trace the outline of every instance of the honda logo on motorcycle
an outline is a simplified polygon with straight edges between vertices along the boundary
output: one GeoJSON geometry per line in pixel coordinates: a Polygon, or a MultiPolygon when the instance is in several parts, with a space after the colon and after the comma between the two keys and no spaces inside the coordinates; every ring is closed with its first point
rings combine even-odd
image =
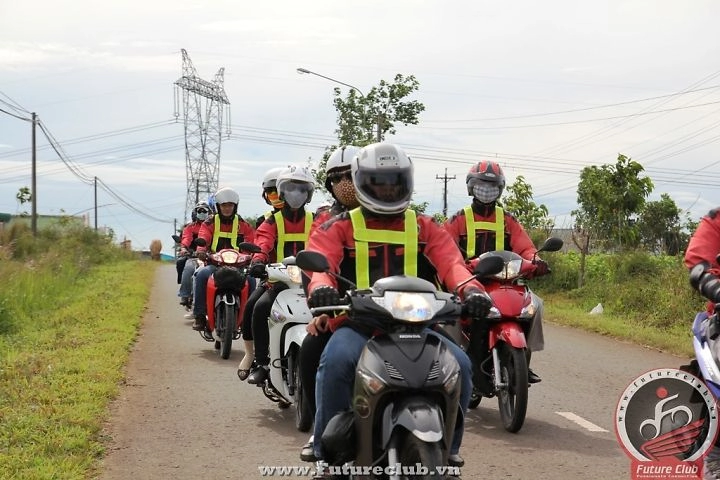
{"type": "Polygon", "coordinates": [[[642,375],[631,382],[620,397],[616,410],[615,421],[616,434],[619,442],[626,453],[631,459],[631,479],[702,479],[703,459],[713,446],[718,432],[717,410],[714,397],[704,383],[694,375],[678,369],[669,368],[653,370],[642,375]]]}

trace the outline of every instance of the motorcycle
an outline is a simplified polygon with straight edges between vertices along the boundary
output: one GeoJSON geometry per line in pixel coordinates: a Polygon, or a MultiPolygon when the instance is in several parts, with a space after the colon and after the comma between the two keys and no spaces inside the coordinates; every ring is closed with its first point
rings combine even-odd
{"type": "Polygon", "coordinates": [[[270,368],[269,379],[261,385],[264,395],[282,408],[287,408],[294,404],[296,412],[296,426],[299,431],[307,432],[311,427],[315,415],[304,398],[299,369],[299,352],[306,334],[306,327],[312,317],[302,285],[301,271],[295,264],[295,257],[287,257],[280,263],[273,263],[266,266],[267,278],[268,283],[282,283],[288,288],[279,292],[273,303],[269,319],[269,338],[270,368]]]}
{"type": "MultiPolygon", "coordinates": [[[[693,343],[695,358],[689,366],[681,367],[701,378],[716,399],[720,397],[720,303],[715,303],[713,315],[706,311],[697,313],[692,325],[693,343]]],[[[706,297],[711,297],[706,289],[717,277],[707,273],[708,265],[700,264],[691,269],[690,276],[690,282],[693,287],[706,297]]]]}
{"type": "MultiPolygon", "coordinates": [[[[438,478],[437,474],[447,463],[459,408],[460,384],[460,368],[453,354],[437,336],[428,333],[428,327],[458,320],[462,314],[462,306],[456,295],[440,291],[430,282],[415,277],[395,276],[380,279],[369,289],[358,290],[351,281],[333,273],[336,278],[352,287],[346,294],[343,305],[313,308],[311,313],[346,311],[351,322],[354,318],[381,332],[368,340],[359,359],[355,377],[351,411],[339,413],[330,420],[322,436],[322,443],[326,461],[334,465],[353,462],[353,473],[359,468],[382,468],[385,472],[397,465],[423,465],[431,475],[425,478],[438,478]]],[[[328,260],[318,252],[300,251],[295,260],[300,269],[317,272],[329,272],[328,260]]],[[[497,257],[479,261],[478,272],[483,275],[499,271],[503,264],[497,257]]],[[[387,478],[400,479],[399,471],[387,478]]]]}
{"type": "MultiPolygon", "coordinates": [[[[230,249],[222,249],[217,252],[207,255],[207,262],[218,267],[208,280],[206,297],[207,307],[207,323],[205,329],[199,331],[202,338],[209,342],[214,342],[215,349],[219,350],[221,358],[226,359],[230,356],[232,341],[240,338],[243,315],[243,309],[249,295],[248,270],[253,254],[260,251],[259,247],[251,243],[243,242],[238,245],[238,250],[230,249]]],[[[202,239],[198,239],[197,246],[204,246],[206,242],[202,239]]]]}
{"type": "MultiPolygon", "coordinates": [[[[501,420],[504,428],[511,433],[516,433],[521,429],[526,416],[529,388],[527,346],[526,337],[540,305],[529,289],[525,280],[535,272],[535,258],[528,260],[511,251],[489,251],[477,257],[480,264],[487,258],[500,258],[504,266],[500,272],[490,275],[474,270],[474,277],[481,281],[494,303],[487,318],[477,321],[463,321],[461,345],[471,359],[473,366],[473,393],[469,408],[476,408],[483,397],[491,398],[497,396],[501,420]]],[[[553,252],[562,249],[563,241],[558,238],[548,238],[537,252],[553,252]]]]}

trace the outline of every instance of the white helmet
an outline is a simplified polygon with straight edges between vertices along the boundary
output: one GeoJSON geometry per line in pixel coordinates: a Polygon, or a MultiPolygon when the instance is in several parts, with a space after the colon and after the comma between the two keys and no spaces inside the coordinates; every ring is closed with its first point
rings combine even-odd
{"type": "Polygon", "coordinates": [[[414,168],[411,159],[401,148],[389,143],[375,143],[362,148],[352,161],[352,177],[356,192],[357,199],[361,206],[374,213],[385,215],[399,214],[405,211],[409,205],[413,192],[414,182],[413,178],[414,168]]]}
{"type": "Polygon", "coordinates": [[[237,205],[239,202],[239,194],[233,189],[229,187],[222,187],[215,193],[214,198],[216,205],[220,206],[218,205],[225,203],[233,203],[237,205]]]}
{"type": "Polygon", "coordinates": [[[299,208],[311,201],[314,189],[314,179],[308,168],[295,165],[291,165],[280,173],[277,179],[276,186],[280,197],[286,204],[292,208],[299,208]]]}
{"type": "Polygon", "coordinates": [[[348,145],[346,146],[342,146],[335,149],[328,159],[326,165],[326,169],[325,188],[332,193],[330,178],[333,171],[342,170],[351,168],[351,164],[353,157],[357,155],[361,148],[353,145],[348,145]]]}
{"type": "Polygon", "coordinates": [[[262,185],[262,189],[267,189],[276,188],[276,183],[278,176],[282,171],[286,169],[286,167],[278,167],[270,169],[266,172],[263,178],[262,185]]]}

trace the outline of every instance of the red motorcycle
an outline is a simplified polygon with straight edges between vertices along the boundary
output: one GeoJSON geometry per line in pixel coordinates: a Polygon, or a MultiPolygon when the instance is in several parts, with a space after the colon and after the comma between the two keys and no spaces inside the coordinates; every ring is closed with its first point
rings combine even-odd
{"type": "Polygon", "coordinates": [[[229,249],[223,249],[207,256],[207,262],[218,267],[208,281],[206,298],[207,306],[207,324],[206,329],[200,331],[201,336],[208,342],[215,342],[215,348],[219,350],[221,358],[225,359],[229,357],[233,340],[240,339],[244,307],[247,301],[250,287],[247,278],[247,271],[252,258],[252,254],[260,251],[258,246],[244,242],[239,245],[239,250],[229,249]]]}
{"type": "MultiPolygon", "coordinates": [[[[505,267],[497,274],[482,276],[476,274],[476,278],[482,282],[494,305],[485,319],[473,321],[463,321],[461,344],[473,363],[473,394],[471,398],[470,408],[476,408],[483,397],[491,398],[497,396],[502,424],[507,431],[515,433],[521,429],[526,416],[529,384],[526,336],[529,332],[534,317],[540,306],[538,298],[532,294],[526,282],[535,272],[535,258],[528,260],[511,251],[490,251],[479,256],[478,261],[491,256],[501,257],[505,267]]],[[[548,238],[538,252],[552,252],[562,249],[563,241],[558,238],[548,238]]]]}

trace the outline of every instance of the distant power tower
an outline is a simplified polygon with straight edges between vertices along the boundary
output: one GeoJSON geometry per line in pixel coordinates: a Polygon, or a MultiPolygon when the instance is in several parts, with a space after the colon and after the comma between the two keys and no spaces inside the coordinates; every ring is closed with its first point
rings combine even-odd
{"type": "Polygon", "coordinates": [[[219,69],[211,83],[199,77],[186,50],[182,49],[183,66],[181,78],[175,82],[175,118],[179,117],[180,90],[182,90],[185,140],[187,193],[186,199],[185,218],[189,217],[194,206],[198,201],[205,200],[218,189],[220,156],[223,120],[225,120],[228,136],[230,132],[230,104],[224,89],[224,68],[219,69]],[[228,105],[227,111],[223,108],[228,105]]]}

